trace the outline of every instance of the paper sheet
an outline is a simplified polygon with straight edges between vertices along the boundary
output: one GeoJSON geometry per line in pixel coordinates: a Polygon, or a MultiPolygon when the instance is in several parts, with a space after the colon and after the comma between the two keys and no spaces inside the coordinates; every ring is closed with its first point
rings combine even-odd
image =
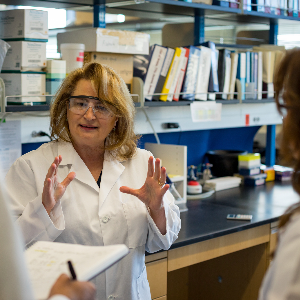
{"type": "Polygon", "coordinates": [[[100,246],[88,246],[72,244],[51,242],[39,241],[25,251],[26,260],[36,299],[47,299],[52,286],[60,274],[64,273],[70,275],[68,268],[67,261],[71,259],[78,280],[89,280],[105,270],[128,253],[128,248],[124,245],[100,246]]]}
{"type": "Polygon", "coordinates": [[[0,122],[0,167],[3,173],[4,177],[15,160],[21,156],[21,120],[16,120],[14,121],[7,121],[4,123],[0,122]]]}

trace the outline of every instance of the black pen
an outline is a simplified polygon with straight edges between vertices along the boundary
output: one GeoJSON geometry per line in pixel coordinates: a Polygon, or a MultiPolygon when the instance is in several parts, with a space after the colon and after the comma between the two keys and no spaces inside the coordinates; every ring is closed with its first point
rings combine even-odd
{"type": "Polygon", "coordinates": [[[74,280],[78,279],[77,278],[75,271],[71,262],[72,261],[68,261],[68,264],[70,272],[72,276],[72,279],[74,280]]]}

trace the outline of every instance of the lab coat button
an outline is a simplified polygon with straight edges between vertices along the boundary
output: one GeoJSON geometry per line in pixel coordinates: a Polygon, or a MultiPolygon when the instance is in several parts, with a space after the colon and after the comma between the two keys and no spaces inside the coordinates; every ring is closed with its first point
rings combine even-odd
{"type": "MultiPolygon", "coordinates": [[[[102,218],[102,221],[103,223],[107,223],[108,222],[110,218],[107,216],[106,216],[102,218]]],[[[111,299],[113,299],[112,297],[111,299]]],[[[110,299],[110,298],[109,297],[109,299],[110,299]]]]}

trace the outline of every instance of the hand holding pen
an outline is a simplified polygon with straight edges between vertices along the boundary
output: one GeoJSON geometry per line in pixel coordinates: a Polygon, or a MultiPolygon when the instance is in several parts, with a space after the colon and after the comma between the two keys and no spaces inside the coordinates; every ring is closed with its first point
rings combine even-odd
{"type": "Polygon", "coordinates": [[[67,297],[71,300],[94,300],[96,295],[96,291],[95,287],[92,283],[88,282],[76,281],[77,277],[71,261],[68,261],[68,266],[71,274],[71,278],[65,274],[60,275],[60,276],[55,283],[52,288],[50,292],[49,297],[56,295],[63,295],[67,297]]]}

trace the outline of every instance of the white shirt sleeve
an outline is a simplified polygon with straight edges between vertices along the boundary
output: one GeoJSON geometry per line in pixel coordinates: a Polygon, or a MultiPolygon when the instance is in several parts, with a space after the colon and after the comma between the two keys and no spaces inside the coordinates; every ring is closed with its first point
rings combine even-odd
{"type": "Polygon", "coordinates": [[[22,232],[25,244],[28,246],[32,243],[39,240],[52,241],[56,239],[61,233],[65,227],[63,214],[60,202],[57,203],[54,208],[50,218],[45,209],[42,203],[41,194],[38,189],[34,173],[26,161],[21,156],[11,167],[6,176],[6,182],[10,204],[18,225],[22,232]]]}
{"type": "Polygon", "coordinates": [[[300,245],[300,215],[294,215],[286,226],[284,232],[279,234],[279,243],[274,258],[268,271],[264,279],[259,295],[259,300],[300,300],[300,251],[299,253],[300,245]]]}
{"type": "Polygon", "coordinates": [[[149,213],[147,211],[147,216],[149,224],[149,231],[147,240],[146,245],[146,252],[152,253],[158,251],[162,249],[164,250],[168,250],[174,241],[178,238],[178,234],[180,230],[181,226],[180,214],[178,206],[174,202],[174,198],[168,190],[163,199],[165,211],[166,221],[166,229],[167,231],[165,235],[162,235],[149,213]]]}

